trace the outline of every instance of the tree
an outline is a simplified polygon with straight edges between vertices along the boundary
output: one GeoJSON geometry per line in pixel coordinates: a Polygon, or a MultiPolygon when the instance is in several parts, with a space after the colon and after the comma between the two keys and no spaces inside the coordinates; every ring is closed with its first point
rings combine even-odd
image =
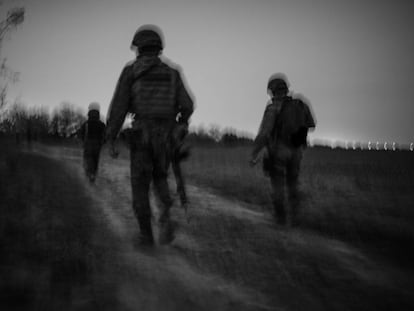
{"type": "MultiPolygon", "coordinates": [[[[19,73],[12,71],[6,64],[7,59],[1,56],[1,49],[3,41],[7,33],[14,29],[24,21],[25,11],[24,7],[16,7],[8,10],[5,20],[0,21],[0,59],[1,63],[0,72],[0,80],[1,78],[0,87],[0,109],[4,108],[7,103],[7,94],[8,82],[15,83],[18,79],[19,73]]],[[[0,6],[2,5],[0,2],[0,6]]]]}
{"type": "Polygon", "coordinates": [[[27,127],[27,119],[28,115],[27,110],[22,103],[16,100],[14,104],[7,110],[7,115],[6,119],[8,120],[8,124],[10,127],[10,134],[15,135],[16,143],[19,143],[25,134],[27,127]]]}
{"type": "Polygon", "coordinates": [[[212,138],[217,142],[221,139],[222,135],[220,128],[220,126],[215,124],[211,124],[208,129],[208,135],[212,138]]]}
{"type": "Polygon", "coordinates": [[[3,39],[7,32],[16,27],[24,21],[24,19],[25,11],[23,7],[17,7],[13,8],[8,11],[6,19],[0,22],[0,41],[1,43],[3,39]]]}
{"type": "Polygon", "coordinates": [[[81,110],[77,109],[70,103],[66,102],[62,102],[59,108],[54,111],[51,119],[50,126],[50,132],[53,136],[57,137],[68,138],[78,130],[86,119],[81,110]]]}

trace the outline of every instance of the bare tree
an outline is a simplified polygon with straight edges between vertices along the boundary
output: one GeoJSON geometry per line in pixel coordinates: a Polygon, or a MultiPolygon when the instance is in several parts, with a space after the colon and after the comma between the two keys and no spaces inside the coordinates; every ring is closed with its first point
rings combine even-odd
{"type": "Polygon", "coordinates": [[[20,143],[21,140],[25,134],[27,127],[27,125],[26,127],[28,115],[27,110],[22,103],[17,100],[16,100],[14,104],[7,110],[7,119],[9,120],[11,128],[11,134],[15,135],[16,141],[16,143],[20,143]]]}
{"type": "Polygon", "coordinates": [[[25,9],[22,7],[15,7],[17,8],[13,8],[8,11],[6,19],[0,22],[0,42],[3,42],[2,41],[5,36],[7,32],[15,28],[19,25],[24,21],[25,9]]]}
{"type": "MultiPolygon", "coordinates": [[[[0,79],[4,81],[0,81],[0,109],[4,108],[7,103],[7,92],[8,82],[15,83],[18,79],[19,73],[12,71],[6,64],[7,59],[2,57],[1,56],[1,49],[3,41],[7,33],[14,29],[24,21],[25,11],[24,7],[16,7],[9,10],[6,17],[4,21],[0,21],[0,59],[1,63],[0,72],[0,79]]],[[[0,7],[2,4],[0,2],[0,7]]]]}
{"type": "Polygon", "coordinates": [[[3,86],[0,86],[0,110],[4,107],[6,106],[7,101],[6,96],[7,98],[7,84],[3,86]]]}
{"type": "Polygon", "coordinates": [[[79,129],[84,121],[85,121],[85,117],[80,110],[75,108],[75,106],[70,103],[66,102],[62,102],[59,108],[54,111],[51,119],[50,128],[50,133],[55,136],[65,138],[69,137],[79,129]]]}

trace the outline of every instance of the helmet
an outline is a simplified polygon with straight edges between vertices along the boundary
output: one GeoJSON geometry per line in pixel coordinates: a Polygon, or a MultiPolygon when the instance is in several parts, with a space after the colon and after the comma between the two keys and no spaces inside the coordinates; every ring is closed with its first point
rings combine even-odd
{"type": "Polygon", "coordinates": [[[95,102],[91,102],[88,107],[88,111],[90,111],[94,110],[99,112],[100,111],[100,107],[99,103],[95,102]]]}
{"type": "Polygon", "coordinates": [[[152,25],[144,25],[139,28],[136,32],[133,38],[131,45],[140,48],[148,46],[157,46],[161,49],[163,49],[163,43],[161,30],[156,26],[152,25]]]}
{"type": "Polygon", "coordinates": [[[282,79],[278,78],[273,78],[275,79],[270,79],[268,82],[267,89],[268,89],[272,91],[288,91],[288,87],[286,82],[282,79]]]}
{"type": "Polygon", "coordinates": [[[287,81],[288,81],[286,75],[283,73],[276,73],[271,76],[268,81],[267,88],[269,90],[270,90],[274,93],[279,92],[277,93],[283,92],[283,91],[287,93],[289,90],[289,85],[287,81]]]}

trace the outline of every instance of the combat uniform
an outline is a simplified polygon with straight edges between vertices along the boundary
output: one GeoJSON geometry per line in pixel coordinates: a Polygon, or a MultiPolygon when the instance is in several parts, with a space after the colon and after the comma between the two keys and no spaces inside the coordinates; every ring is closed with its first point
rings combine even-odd
{"type": "Polygon", "coordinates": [[[131,182],[133,198],[133,209],[138,220],[142,237],[150,242],[153,240],[151,226],[151,213],[149,201],[149,188],[152,180],[154,184],[155,192],[162,204],[159,222],[168,231],[170,226],[169,217],[169,210],[172,204],[167,181],[168,168],[170,164],[170,149],[172,131],[176,124],[178,118],[179,123],[186,124],[193,111],[193,102],[184,85],[179,72],[165,63],[156,55],[139,54],[134,62],[127,65],[123,70],[120,77],[108,112],[107,131],[108,140],[114,140],[122,125],[127,113],[132,113],[134,117],[130,152],[131,170],[131,182]]]}
{"type": "Polygon", "coordinates": [[[273,97],[266,108],[258,134],[254,142],[254,148],[252,154],[252,158],[256,158],[259,152],[266,146],[267,151],[267,155],[264,160],[264,169],[266,174],[270,177],[273,190],[273,202],[275,214],[278,223],[283,224],[286,222],[285,194],[285,186],[286,186],[292,214],[292,222],[297,222],[297,215],[300,201],[299,198],[298,180],[303,151],[306,146],[306,137],[308,129],[315,127],[315,123],[308,106],[302,101],[298,99],[293,99],[287,95],[280,98],[273,97]]]}
{"type": "Polygon", "coordinates": [[[102,145],[104,141],[105,133],[105,125],[100,119],[100,115],[98,110],[93,109],[88,112],[88,120],[81,125],[78,136],[82,139],[83,143],[83,155],[84,167],[85,173],[91,182],[94,182],[95,180],[98,168],[100,152],[102,145]]]}

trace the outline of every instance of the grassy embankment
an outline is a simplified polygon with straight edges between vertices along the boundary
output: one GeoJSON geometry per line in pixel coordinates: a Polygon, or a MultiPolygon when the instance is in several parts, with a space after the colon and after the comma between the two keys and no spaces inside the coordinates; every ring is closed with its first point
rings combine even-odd
{"type": "MultiPolygon", "coordinates": [[[[302,227],[312,229],[332,237],[344,239],[358,246],[371,248],[411,266],[414,255],[410,246],[414,241],[414,191],[414,154],[410,152],[391,152],[355,151],[309,148],[305,153],[302,166],[301,181],[304,196],[304,207],[302,213],[302,227]]],[[[248,163],[250,148],[246,147],[229,148],[217,147],[207,148],[194,147],[191,158],[185,164],[185,171],[189,181],[214,190],[227,196],[246,202],[257,204],[259,209],[267,213],[272,211],[269,180],[263,176],[260,165],[254,168],[249,167],[248,163]]]]}
{"type": "Polygon", "coordinates": [[[100,301],[96,299],[104,288],[105,284],[98,284],[95,275],[101,269],[100,264],[106,253],[104,245],[95,244],[95,230],[97,223],[91,216],[90,200],[77,180],[58,162],[33,154],[23,152],[2,141],[2,151],[0,155],[0,278],[0,310],[27,310],[31,309],[48,310],[63,310],[75,308],[84,308],[90,310],[99,309],[100,304],[106,302],[110,304],[110,295],[100,301]]]}

